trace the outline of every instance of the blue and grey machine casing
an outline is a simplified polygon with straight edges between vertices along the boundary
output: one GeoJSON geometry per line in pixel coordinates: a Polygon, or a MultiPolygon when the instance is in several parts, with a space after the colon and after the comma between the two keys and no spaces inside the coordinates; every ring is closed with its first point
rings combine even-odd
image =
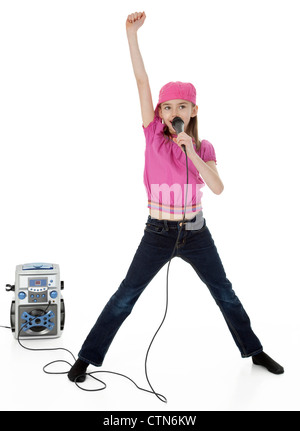
{"type": "Polygon", "coordinates": [[[15,290],[15,299],[12,303],[11,308],[11,327],[15,337],[20,339],[55,338],[60,336],[64,327],[65,313],[64,303],[61,292],[65,284],[60,279],[60,272],[59,265],[46,263],[29,263],[16,266],[14,292],[15,290]]]}

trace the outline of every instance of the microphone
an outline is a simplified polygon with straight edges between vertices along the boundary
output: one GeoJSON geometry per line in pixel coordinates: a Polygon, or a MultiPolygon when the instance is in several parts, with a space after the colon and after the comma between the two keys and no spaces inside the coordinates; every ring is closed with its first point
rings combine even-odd
{"type": "MultiPolygon", "coordinates": [[[[178,116],[174,118],[172,122],[172,126],[178,135],[180,133],[184,131],[184,121],[178,116]]],[[[181,145],[181,146],[185,153],[186,151],[185,145],[181,145]]]]}
{"type": "Polygon", "coordinates": [[[184,131],[184,124],[183,120],[179,117],[178,116],[174,118],[172,122],[172,125],[177,134],[178,134],[184,131]]]}

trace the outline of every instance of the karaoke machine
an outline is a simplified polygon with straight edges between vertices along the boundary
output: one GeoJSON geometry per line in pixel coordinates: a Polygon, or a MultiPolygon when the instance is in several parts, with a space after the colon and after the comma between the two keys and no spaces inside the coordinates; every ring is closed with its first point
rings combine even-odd
{"type": "Polygon", "coordinates": [[[59,265],[46,263],[28,263],[30,264],[17,265],[15,275],[15,285],[7,285],[7,291],[11,290],[15,292],[15,297],[11,305],[11,309],[10,318],[12,331],[17,339],[55,338],[60,336],[64,327],[65,315],[65,311],[64,302],[61,294],[64,284],[60,279],[59,265]]]}

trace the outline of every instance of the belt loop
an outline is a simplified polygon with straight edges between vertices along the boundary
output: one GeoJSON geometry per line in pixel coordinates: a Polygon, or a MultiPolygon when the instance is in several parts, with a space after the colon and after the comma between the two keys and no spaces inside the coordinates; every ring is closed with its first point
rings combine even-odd
{"type": "Polygon", "coordinates": [[[164,227],[166,231],[169,231],[169,228],[167,220],[163,220],[164,224],[164,227]]]}

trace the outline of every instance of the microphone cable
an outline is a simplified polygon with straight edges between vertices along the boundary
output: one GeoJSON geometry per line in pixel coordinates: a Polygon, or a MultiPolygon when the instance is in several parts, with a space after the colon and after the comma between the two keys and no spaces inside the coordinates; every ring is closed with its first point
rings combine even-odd
{"type": "MultiPolygon", "coordinates": [[[[85,373],[84,375],[87,375],[91,377],[95,380],[103,385],[102,387],[94,389],[88,389],[83,387],[79,385],[77,381],[81,375],[76,378],[75,382],[76,386],[85,391],[92,392],[104,390],[107,386],[106,383],[94,376],[94,374],[99,373],[107,373],[117,375],[125,378],[132,382],[136,387],[138,389],[142,391],[147,392],[152,394],[153,392],[149,390],[142,388],[136,384],[133,380],[124,374],[110,371],[99,370],[85,373]]],[[[46,348],[32,348],[24,345],[20,340],[20,336],[21,332],[26,325],[26,321],[25,323],[21,324],[17,337],[18,344],[23,348],[30,351],[56,351],[61,350],[69,353],[72,357],[75,363],[76,359],[73,353],[68,349],[62,347],[46,348]]],[[[70,370],[64,371],[50,371],[46,369],[53,364],[60,363],[66,363],[71,369],[72,365],[69,361],[58,359],[48,363],[43,366],[43,371],[47,374],[53,374],[57,375],[60,374],[67,374],[70,370]]],[[[40,318],[40,316],[34,316],[30,319],[30,323],[34,323],[36,319],[40,318]]],[[[40,309],[46,313],[51,303],[49,300],[46,309],[40,309]]],[[[166,399],[163,395],[159,394],[155,394],[162,399],[166,399]]],[[[0,326],[7,329],[13,329],[8,326],[0,326]]]]}
{"type": "Polygon", "coordinates": [[[160,400],[160,401],[167,402],[166,397],[161,398],[161,397],[153,388],[149,380],[147,368],[147,363],[149,352],[153,343],[153,342],[161,328],[166,318],[168,310],[169,294],[169,270],[172,258],[173,258],[179,241],[180,235],[182,231],[185,220],[185,218],[187,203],[188,181],[189,181],[188,170],[188,159],[185,146],[183,145],[182,147],[185,154],[186,160],[186,191],[183,218],[176,240],[171,256],[169,260],[167,268],[166,281],[166,297],[165,310],[163,318],[150,343],[146,354],[145,361],[145,373],[147,381],[152,391],[160,400]]]}

